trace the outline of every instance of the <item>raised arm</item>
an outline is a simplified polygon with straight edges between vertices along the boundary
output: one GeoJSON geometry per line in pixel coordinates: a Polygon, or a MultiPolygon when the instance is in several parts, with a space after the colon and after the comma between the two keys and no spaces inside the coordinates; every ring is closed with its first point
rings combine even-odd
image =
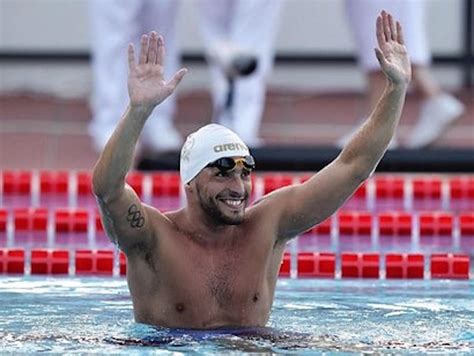
{"type": "Polygon", "coordinates": [[[154,210],[142,204],[132,188],[125,183],[125,177],[132,164],[135,146],[145,123],[154,108],[171,95],[187,71],[183,68],[175,74],[171,81],[167,82],[163,78],[164,69],[163,65],[164,51],[163,38],[152,31],[149,35],[143,35],[141,39],[141,48],[138,62],[136,64],[134,46],[130,44],[128,50],[129,75],[128,80],[128,87],[130,103],[125,113],[105,147],[96,164],[93,173],[93,190],[98,202],[102,215],[102,220],[109,237],[126,252],[136,246],[150,243],[151,233],[150,214],[158,214],[154,210]]]}
{"type": "Polygon", "coordinates": [[[410,62],[404,44],[402,30],[399,22],[394,23],[393,17],[382,10],[376,21],[376,33],[379,48],[374,50],[382,69],[387,78],[387,85],[378,103],[367,120],[355,134],[335,160],[303,184],[286,188],[276,192],[269,197],[281,210],[279,237],[283,241],[305,231],[334,213],[353,192],[372,174],[383,155],[394,133],[401,114],[407,89],[411,76],[410,62]]]}

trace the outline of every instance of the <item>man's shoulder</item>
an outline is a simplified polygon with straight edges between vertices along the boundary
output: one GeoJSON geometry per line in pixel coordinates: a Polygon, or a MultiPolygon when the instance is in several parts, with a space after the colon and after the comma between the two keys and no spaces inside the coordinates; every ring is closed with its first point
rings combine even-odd
{"type": "Polygon", "coordinates": [[[262,197],[254,202],[247,208],[246,215],[249,222],[255,221],[261,223],[263,220],[270,219],[276,215],[277,209],[275,210],[276,204],[270,195],[267,195],[262,197]]]}
{"type": "Polygon", "coordinates": [[[275,191],[265,195],[259,198],[252,203],[248,209],[249,212],[254,212],[258,214],[271,215],[279,205],[288,203],[285,197],[280,193],[284,191],[282,188],[279,192],[275,191]]]}
{"type": "Polygon", "coordinates": [[[153,224],[156,228],[163,227],[175,226],[177,222],[180,218],[181,213],[180,210],[166,211],[162,211],[152,206],[147,205],[146,207],[148,211],[148,215],[153,224]]]}

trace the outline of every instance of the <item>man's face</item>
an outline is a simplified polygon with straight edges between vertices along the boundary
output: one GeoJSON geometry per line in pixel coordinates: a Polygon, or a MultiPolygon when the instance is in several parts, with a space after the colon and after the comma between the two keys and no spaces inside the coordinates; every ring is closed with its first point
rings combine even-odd
{"type": "Polygon", "coordinates": [[[232,225],[237,225],[243,222],[245,213],[245,209],[248,205],[249,197],[252,187],[250,174],[250,170],[239,164],[233,170],[223,171],[215,167],[208,167],[202,170],[197,178],[195,184],[198,199],[201,207],[217,224],[232,225]]]}

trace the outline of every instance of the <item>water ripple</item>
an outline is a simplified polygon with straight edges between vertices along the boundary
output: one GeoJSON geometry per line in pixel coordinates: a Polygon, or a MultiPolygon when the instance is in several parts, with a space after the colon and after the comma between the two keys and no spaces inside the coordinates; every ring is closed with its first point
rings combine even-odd
{"type": "Polygon", "coordinates": [[[312,354],[316,352],[401,353],[406,351],[412,353],[474,353],[474,281],[448,283],[436,281],[411,282],[363,281],[324,281],[314,280],[278,282],[274,307],[268,326],[263,333],[252,335],[226,335],[210,333],[198,336],[134,323],[132,305],[126,283],[123,279],[105,278],[66,278],[9,277],[0,279],[0,348],[2,352],[23,353],[45,352],[64,353],[86,353],[90,352],[140,354],[144,352],[163,353],[183,352],[218,353],[247,351],[251,352],[312,354]]]}

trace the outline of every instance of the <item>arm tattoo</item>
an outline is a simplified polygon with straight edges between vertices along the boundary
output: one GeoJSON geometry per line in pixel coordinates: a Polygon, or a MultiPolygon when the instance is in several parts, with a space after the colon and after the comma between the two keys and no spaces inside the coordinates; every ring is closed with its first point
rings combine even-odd
{"type": "Polygon", "coordinates": [[[132,228],[140,228],[144,226],[145,220],[141,212],[138,208],[136,204],[132,204],[129,208],[128,210],[127,221],[129,221],[132,228]]]}

